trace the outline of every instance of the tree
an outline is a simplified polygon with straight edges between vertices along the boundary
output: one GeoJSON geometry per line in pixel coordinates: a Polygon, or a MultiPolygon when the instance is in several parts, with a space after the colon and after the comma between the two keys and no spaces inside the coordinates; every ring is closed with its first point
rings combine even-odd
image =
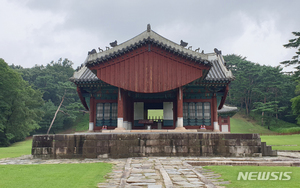
{"type": "Polygon", "coordinates": [[[291,60],[288,60],[280,63],[287,66],[294,65],[296,65],[295,69],[297,70],[294,73],[295,79],[296,79],[298,84],[296,89],[295,92],[298,96],[295,97],[291,99],[292,105],[292,109],[294,114],[297,115],[297,123],[300,124],[300,77],[299,79],[300,73],[300,57],[299,59],[300,51],[300,32],[293,32],[291,33],[297,37],[289,40],[289,43],[282,45],[286,48],[297,48],[296,55],[293,56],[291,60]]]}
{"type": "Polygon", "coordinates": [[[32,85],[32,87],[39,89],[43,92],[43,99],[46,101],[42,109],[45,113],[44,117],[40,123],[40,128],[36,133],[46,133],[49,127],[53,117],[60,103],[64,93],[66,90],[66,95],[63,103],[59,111],[51,129],[52,132],[56,132],[67,128],[71,126],[75,121],[79,114],[79,110],[83,108],[78,96],[75,85],[68,80],[73,75],[74,71],[72,67],[72,63],[69,59],[60,59],[55,62],[53,61],[45,66],[41,65],[42,66],[37,65],[32,68],[27,68],[25,69],[20,66],[16,66],[12,65],[11,67],[15,69],[21,73],[22,77],[32,85]]]}
{"type": "Polygon", "coordinates": [[[232,72],[236,79],[230,84],[230,88],[227,102],[229,103],[236,106],[240,106],[240,107],[245,109],[246,115],[249,115],[249,111],[252,109],[253,105],[252,105],[254,97],[256,97],[255,92],[256,92],[258,91],[257,86],[259,81],[260,75],[260,66],[249,61],[247,61],[245,57],[238,56],[234,55],[228,55],[223,57],[226,60],[227,66],[232,72]]]}
{"type": "Polygon", "coordinates": [[[285,107],[280,107],[278,106],[279,102],[277,101],[273,101],[269,102],[255,102],[254,104],[255,108],[251,111],[256,112],[260,112],[261,114],[262,121],[261,122],[262,127],[263,126],[265,122],[266,125],[270,125],[270,122],[271,120],[274,116],[275,115],[284,110],[285,110],[285,107]]]}
{"type": "Polygon", "coordinates": [[[4,60],[0,59],[0,100],[0,145],[7,146],[11,143],[22,140],[27,136],[34,130],[40,126],[38,124],[41,119],[43,113],[40,108],[43,105],[42,94],[39,90],[34,89],[25,81],[22,78],[17,72],[10,68],[4,60]]]}
{"type": "Polygon", "coordinates": [[[294,65],[296,65],[296,69],[295,73],[298,78],[300,74],[300,57],[299,59],[300,51],[300,32],[293,32],[291,33],[297,37],[289,40],[289,43],[282,45],[286,48],[295,48],[299,50],[297,52],[296,50],[296,55],[291,58],[293,59],[285,61],[281,62],[281,64],[283,64],[287,66],[294,65]]]}
{"type": "MultiPolygon", "coordinates": [[[[294,90],[296,85],[292,77],[293,76],[286,75],[282,72],[282,68],[280,66],[274,67],[262,65],[248,61],[245,57],[234,55],[228,55],[224,56],[225,61],[226,59],[227,68],[230,69],[235,77],[234,81],[230,83],[230,88],[226,102],[232,105],[237,106],[245,110],[245,114],[249,115],[252,110],[257,109],[252,112],[260,113],[261,118],[262,122],[266,121],[263,119],[266,112],[265,110],[258,110],[257,104],[267,105],[272,102],[277,101],[278,108],[275,110],[274,115],[277,120],[279,118],[287,120],[286,116],[289,115],[290,117],[291,107],[290,109],[291,104],[290,99],[295,97],[294,90]]],[[[271,116],[268,112],[267,116],[271,116]]]]}

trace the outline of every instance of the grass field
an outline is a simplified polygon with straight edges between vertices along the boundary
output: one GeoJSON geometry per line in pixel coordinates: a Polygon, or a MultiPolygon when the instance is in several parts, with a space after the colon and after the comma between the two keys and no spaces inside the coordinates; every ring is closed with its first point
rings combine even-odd
{"type": "Polygon", "coordinates": [[[230,120],[230,125],[231,133],[265,133],[265,134],[269,133],[273,133],[273,132],[259,125],[258,125],[253,121],[244,118],[239,114],[235,114],[230,120]]]}
{"type": "MultiPolygon", "coordinates": [[[[111,171],[112,164],[104,163],[87,163],[85,164],[52,164],[30,165],[0,165],[0,187],[10,188],[21,187],[40,188],[38,187],[48,188],[65,187],[63,188],[72,187],[84,188],[89,187],[96,187],[97,183],[103,182],[105,180],[104,176],[111,171]]],[[[32,139],[28,139],[28,140],[21,142],[16,143],[9,147],[0,147],[0,158],[7,158],[18,157],[23,155],[27,155],[31,154],[32,139]]]]}
{"type": "Polygon", "coordinates": [[[11,188],[20,187],[27,188],[55,188],[59,187],[68,188],[81,188],[96,187],[98,183],[102,182],[105,180],[104,176],[111,171],[112,164],[104,163],[84,163],[80,164],[52,164],[30,165],[0,165],[0,187],[11,188]]]}
{"type": "Polygon", "coordinates": [[[74,126],[76,132],[88,131],[89,127],[89,114],[85,114],[81,116],[79,117],[81,118],[77,118],[76,123],[75,121],[76,126],[74,126]]]}
{"type": "Polygon", "coordinates": [[[33,139],[28,139],[28,140],[20,142],[15,143],[13,144],[9,147],[0,147],[0,159],[3,158],[8,158],[19,157],[23,155],[29,155],[31,154],[32,140],[33,139]]]}
{"type": "MultiPolygon", "coordinates": [[[[273,150],[300,150],[300,134],[295,134],[297,135],[280,135],[264,136],[266,135],[261,136],[261,138],[262,142],[266,142],[268,146],[269,145],[277,145],[272,147],[273,150]],[[286,146],[288,145],[298,145],[296,146],[286,146]]],[[[269,130],[259,125],[257,125],[255,121],[248,119],[244,118],[241,114],[237,114],[231,118],[230,121],[231,129],[231,133],[256,133],[271,134],[276,132],[274,132],[269,130]]]]}
{"type": "Polygon", "coordinates": [[[148,119],[151,119],[153,117],[160,117],[162,120],[163,116],[163,110],[148,110],[148,119]]]}
{"type": "MultiPolygon", "coordinates": [[[[283,167],[257,166],[207,166],[203,167],[206,169],[210,169],[216,173],[220,174],[222,175],[221,179],[224,179],[225,181],[229,181],[232,183],[225,186],[231,188],[294,188],[299,187],[300,172],[300,168],[298,167],[283,167]],[[239,172],[292,172],[292,173],[288,175],[292,176],[290,180],[279,180],[279,176],[277,180],[237,180],[239,172]]],[[[269,178],[272,179],[272,177],[269,178]]]]}
{"type": "Polygon", "coordinates": [[[300,152],[300,134],[295,134],[293,135],[287,135],[265,136],[261,136],[261,141],[267,143],[267,145],[275,145],[277,146],[272,146],[272,149],[275,150],[299,150],[300,152]],[[296,146],[285,146],[287,145],[298,145],[296,146]]]}

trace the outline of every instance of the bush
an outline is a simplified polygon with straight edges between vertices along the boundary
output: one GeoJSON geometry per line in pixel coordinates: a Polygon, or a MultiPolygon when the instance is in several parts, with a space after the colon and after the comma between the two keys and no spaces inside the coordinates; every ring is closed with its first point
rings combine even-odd
{"type": "Polygon", "coordinates": [[[300,131],[300,127],[291,127],[289,128],[278,128],[273,130],[277,132],[280,133],[299,133],[300,131]]]}

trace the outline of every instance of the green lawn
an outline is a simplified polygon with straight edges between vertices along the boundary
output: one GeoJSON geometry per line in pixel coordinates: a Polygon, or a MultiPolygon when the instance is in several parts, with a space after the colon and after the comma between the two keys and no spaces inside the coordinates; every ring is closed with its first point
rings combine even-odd
{"type": "Polygon", "coordinates": [[[235,118],[231,118],[230,121],[230,125],[231,133],[273,133],[273,132],[261,126],[257,125],[254,123],[246,121],[243,119],[235,118]]]}
{"type": "Polygon", "coordinates": [[[163,116],[163,110],[148,110],[148,119],[152,119],[152,117],[156,118],[155,117],[157,118],[160,117],[162,120],[163,116]]]}
{"type": "Polygon", "coordinates": [[[231,133],[273,133],[273,132],[261,126],[256,124],[254,121],[248,120],[243,117],[239,114],[238,113],[231,118],[230,119],[230,125],[231,133]]]}
{"type": "Polygon", "coordinates": [[[104,176],[111,171],[112,164],[104,163],[84,163],[82,164],[52,164],[30,165],[0,165],[0,187],[11,188],[19,187],[26,188],[42,188],[55,188],[59,187],[68,188],[79,188],[96,187],[98,182],[99,183],[105,180],[104,176]]]}
{"type": "Polygon", "coordinates": [[[295,134],[293,135],[280,135],[264,136],[260,136],[262,142],[266,142],[268,146],[269,145],[280,145],[278,146],[272,146],[272,149],[275,150],[300,150],[300,134],[295,134]],[[296,146],[283,146],[285,145],[298,145],[296,146]]]}
{"type": "MultiPolygon", "coordinates": [[[[279,167],[257,166],[206,166],[204,168],[206,169],[210,169],[216,173],[220,174],[222,175],[221,179],[224,179],[225,181],[229,181],[232,183],[230,184],[224,185],[229,188],[294,188],[299,187],[300,172],[300,168],[298,167],[279,167]],[[271,172],[269,173],[276,172],[293,172],[290,174],[291,178],[290,180],[242,180],[244,179],[237,180],[239,172],[271,172]]],[[[279,176],[279,173],[275,175],[279,176]]],[[[270,179],[272,178],[271,176],[270,179]]]]}
{"type": "Polygon", "coordinates": [[[89,127],[89,114],[83,114],[85,115],[80,115],[77,119],[75,123],[77,125],[75,126],[74,127],[76,132],[88,131],[89,127]]]}
{"type": "Polygon", "coordinates": [[[0,147],[0,159],[3,158],[8,158],[19,157],[23,155],[29,155],[31,154],[32,140],[33,139],[28,139],[28,140],[20,142],[15,143],[8,147],[0,147]]]}

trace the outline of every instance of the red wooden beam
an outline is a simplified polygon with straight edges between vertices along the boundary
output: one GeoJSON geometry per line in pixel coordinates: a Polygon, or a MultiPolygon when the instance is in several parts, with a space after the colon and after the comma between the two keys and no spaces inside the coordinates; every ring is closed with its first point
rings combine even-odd
{"type": "Polygon", "coordinates": [[[85,99],[82,95],[80,88],[77,86],[77,92],[79,97],[81,101],[81,102],[87,111],[89,111],[89,109],[85,99]]]}
{"type": "Polygon", "coordinates": [[[156,47],[151,47],[151,51],[149,51],[144,47],[142,47],[108,62],[97,65],[91,68],[93,70],[97,70],[97,77],[101,80],[111,85],[131,91],[142,93],[155,93],[162,92],[178,88],[202,77],[203,75],[203,70],[209,70],[211,67],[200,64],[195,64],[195,62],[184,59],[156,47]]]}
{"type": "Polygon", "coordinates": [[[221,100],[221,102],[218,108],[219,110],[222,109],[223,106],[226,100],[227,95],[229,90],[229,84],[231,83],[228,83],[225,90],[224,94],[221,100]]]}

